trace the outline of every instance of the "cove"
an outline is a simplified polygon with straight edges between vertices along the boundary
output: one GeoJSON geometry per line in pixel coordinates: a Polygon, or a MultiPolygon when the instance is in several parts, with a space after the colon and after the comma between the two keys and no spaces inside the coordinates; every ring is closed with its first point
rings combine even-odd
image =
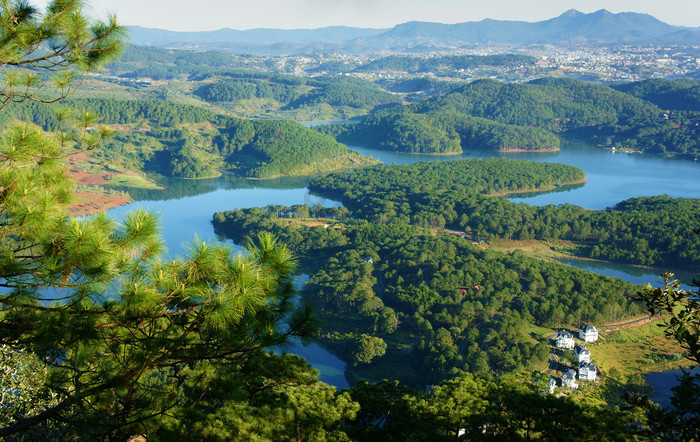
{"type": "MultiPolygon", "coordinates": [[[[338,207],[339,203],[311,195],[306,188],[309,178],[302,180],[286,180],[258,181],[232,179],[228,177],[209,180],[187,181],[179,180],[159,179],[159,184],[163,186],[170,184],[176,187],[190,184],[201,192],[190,195],[179,195],[173,192],[173,187],[169,187],[167,191],[144,191],[136,193],[143,199],[127,205],[110,210],[109,215],[120,218],[130,211],[138,208],[160,214],[163,238],[168,249],[167,257],[172,258],[183,253],[185,246],[196,238],[208,242],[222,240],[214,234],[211,220],[214,212],[239,208],[280,204],[288,205],[299,204],[320,204],[327,207],[338,207]]],[[[312,343],[306,347],[297,342],[284,350],[302,357],[320,372],[320,381],[343,389],[349,386],[344,373],[347,364],[317,344],[312,343]]],[[[239,251],[242,249],[231,242],[226,241],[239,251]]]]}
{"type": "MultiPolygon", "coordinates": [[[[561,151],[549,153],[497,153],[482,151],[469,151],[457,156],[433,156],[392,153],[364,147],[350,146],[353,150],[370,155],[386,163],[406,164],[421,161],[449,161],[465,158],[511,158],[563,163],[583,168],[589,181],[583,185],[532,196],[520,195],[512,200],[538,205],[572,203],[591,209],[603,209],[631,197],[667,194],[674,197],[700,197],[700,164],[690,161],[665,159],[648,156],[614,153],[576,142],[563,142],[561,151]]],[[[183,253],[183,246],[197,238],[204,241],[217,241],[211,222],[214,212],[273,204],[287,205],[302,204],[318,204],[328,207],[339,207],[341,203],[311,194],[307,188],[310,177],[284,178],[269,180],[248,180],[229,175],[217,178],[201,180],[179,180],[155,177],[156,181],[167,190],[129,190],[135,202],[110,210],[109,215],[119,218],[129,211],[138,208],[160,213],[162,233],[170,258],[183,253]]],[[[344,375],[345,363],[318,345],[313,344],[307,347],[299,345],[289,350],[306,358],[309,363],[321,372],[320,380],[340,388],[349,386],[344,375]]],[[[605,274],[606,266],[586,268],[597,273],[605,274]]],[[[624,272],[611,275],[630,281],[624,272]]],[[[659,279],[655,272],[650,283],[659,279]]],[[[570,265],[588,265],[585,263],[577,264],[572,261],[570,265]]]]}

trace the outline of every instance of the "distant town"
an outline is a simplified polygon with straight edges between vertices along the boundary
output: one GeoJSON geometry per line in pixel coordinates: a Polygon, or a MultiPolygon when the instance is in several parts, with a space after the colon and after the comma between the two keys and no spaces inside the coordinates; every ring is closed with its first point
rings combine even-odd
{"type": "MultiPolygon", "coordinates": [[[[700,45],[681,46],[677,45],[639,44],[617,45],[559,46],[542,45],[515,49],[503,46],[487,46],[408,55],[426,59],[460,55],[482,56],[508,54],[528,55],[537,59],[534,64],[470,67],[452,70],[424,72],[392,70],[353,72],[355,68],[383,57],[335,53],[288,55],[230,55],[236,61],[237,68],[249,67],[257,71],[263,70],[283,74],[312,77],[337,74],[357,77],[372,81],[383,79],[396,79],[416,77],[432,77],[444,80],[467,81],[488,78],[509,82],[525,82],[546,76],[569,77],[602,84],[638,81],[653,78],[700,78],[700,45]],[[335,66],[332,71],[323,68],[329,65],[335,66]]],[[[95,76],[124,84],[147,86],[156,80],[147,77],[126,79],[100,73],[95,76]]]]}

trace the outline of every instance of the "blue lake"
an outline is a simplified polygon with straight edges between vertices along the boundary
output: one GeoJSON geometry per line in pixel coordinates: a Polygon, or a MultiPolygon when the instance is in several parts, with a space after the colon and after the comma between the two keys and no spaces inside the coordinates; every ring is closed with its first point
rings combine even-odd
{"type": "MultiPolygon", "coordinates": [[[[679,379],[682,375],[683,371],[679,369],[680,370],[672,370],[656,373],[651,373],[646,376],[646,380],[654,390],[653,394],[649,395],[651,400],[665,407],[671,406],[670,400],[672,393],[671,389],[679,384],[679,379]]],[[[697,373],[698,368],[690,371],[697,373]]]]}
{"type": "MultiPolygon", "coordinates": [[[[401,164],[422,161],[447,161],[465,158],[501,157],[563,163],[583,168],[588,178],[587,184],[573,188],[561,188],[554,192],[536,195],[521,195],[511,200],[538,205],[570,203],[591,209],[604,209],[630,197],[668,194],[674,197],[700,197],[700,164],[691,161],[671,160],[634,154],[613,153],[580,143],[566,142],[560,152],[536,154],[523,153],[499,154],[482,151],[467,152],[457,156],[433,156],[390,153],[373,149],[351,146],[353,150],[378,158],[384,162],[401,164]]],[[[181,253],[184,245],[196,238],[207,241],[217,241],[211,222],[214,212],[240,208],[278,204],[290,206],[296,204],[320,204],[328,207],[341,205],[336,201],[324,199],[311,194],[306,187],[311,178],[295,178],[259,181],[246,180],[229,176],[214,179],[192,181],[157,178],[160,184],[168,188],[164,191],[132,191],[135,202],[109,211],[110,215],[118,217],[138,207],[160,213],[163,236],[171,257],[181,253]]],[[[316,344],[306,347],[296,346],[292,351],[304,357],[319,370],[323,381],[342,388],[348,385],[344,375],[345,363],[316,344]]],[[[626,266],[590,265],[591,261],[579,262],[571,260],[570,265],[636,282],[658,281],[657,272],[639,274],[639,269],[626,266]]]]}
{"type": "MultiPolygon", "coordinates": [[[[604,275],[625,280],[626,281],[642,285],[647,283],[660,288],[664,286],[663,280],[658,276],[666,271],[662,269],[655,269],[601,261],[596,261],[574,258],[563,258],[558,260],[565,264],[585,270],[604,275]]],[[[676,272],[673,277],[681,283],[681,289],[686,290],[693,290],[691,283],[697,276],[687,272],[676,272]]]]}
{"type": "Polygon", "coordinates": [[[625,199],[642,196],[653,196],[667,194],[673,197],[682,197],[695,198],[700,197],[700,163],[686,160],[667,159],[639,154],[629,154],[614,152],[574,141],[564,141],[559,152],[531,153],[502,153],[486,151],[468,151],[460,155],[438,156],[391,153],[361,147],[349,146],[354,150],[367,155],[371,155],[388,164],[403,164],[421,161],[447,161],[468,158],[507,158],[567,164],[583,169],[587,177],[586,185],[564,187],[551,192],[519,195],[510,200],[536,205],[541,205],[570,203],[591,209],[604,209],[612,206],[625,199]]]}

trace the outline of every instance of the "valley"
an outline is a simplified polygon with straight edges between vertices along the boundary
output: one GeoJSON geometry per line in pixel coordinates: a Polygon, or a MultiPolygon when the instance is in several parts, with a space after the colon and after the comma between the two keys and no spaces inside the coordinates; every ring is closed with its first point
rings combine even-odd
{"type": "Polygon", "coordinates": [[[292,440],[576,440],[685,439],[696,433],[698,375],[685,374],[670,408],[659,409],[647,398],[663,389],[653,375],[698,364],[697,277],[700,261],[700,95],[698,29],[669,25],[646,14],[569,11],[542,22],[488,20],[448,24],[413,21],[386,28],[259,29],[180,32],[131,27],[132,45],[112,18],[105,23],[82,20],[84,4],[56,1],[43,14],[21,1],[0,4],[2,76],[0,92],[0,268],[0,407],[0,437],[103,440],[292,440]]]}

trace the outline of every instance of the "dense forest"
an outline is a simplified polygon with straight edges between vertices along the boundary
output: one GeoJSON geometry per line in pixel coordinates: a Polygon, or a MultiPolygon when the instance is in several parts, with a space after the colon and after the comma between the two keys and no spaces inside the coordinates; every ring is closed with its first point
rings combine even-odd
{"type": "Polygon", "coordinates": [[[316,126],[318,131],[332,135],[342,141],[356,143],[390,151],[413,153],[440,154],[457,154],[462,152],[463,148],[508,151],[517,151],[558,150],[560,141],[553,133],[541,129],[500,123],[483,118],[457,115],[458,114],[414,113],[405,108],[383,110],[369,115],[357,124],[339,124],[328,126],[316,126]]]}
{"type": "Polygon", "coordinates": [[[645,100],[650,102],[666,110],[689,111],[700,112],[700,81],[696,80],[684,79],[672,80],[659,78],[612,86],[615,89],[645,100]]]}
{"type": "MultiPolygon", "coordinates": [[[[159,100],[77,99],[65,102],[75,110],[99,115],[102,123],[114,129],[114,137],[104,141],[105,148],[91,152],[92,158],[115,167],[121,166],[132,169],[158,172],[170,176],[185,178],[198,178],[212,176],[219,170],[227,170],[242,176],[258,178],[268,178],[285,175],[309,174],[369,164],[374,161],[351,151],[331,138],[291,121],[277,120],[244,120],[213,112],[199,107],[176,104],[159,100]]],[[[59,122],[54,109],[49,105],[33,103],[21,106],[9,106],[2,115],[5,124],[15,118],[33,121],[48,130],[56,130],[59,122]]]]}
{"type": "Polygon", "coordinates": [[[262,60],[258,57],[228,54],[216,51],[176,50],[163,49],[152,47],[128,45],[120,59],[109,66],[109,72],[122,78],[150,78],[154,80],[160,80],[189,79],[237,69],[268,69],[274,65],[275,60],[262,60]]]}
{"type": "Polygon", "coordinates": [[[365,110],[370,110],[378,106],[402,102],[399,98],[371,82],[352,77],[334,76],[307,78],[276,74],[267,74],[251,72],[231,72],[222,75],[220,80],[203,88],[200,92],[207,101],[216,102],[235,102],[248,99],[268,99],[276,101],[282,110],[292,109],[323,104],[335,107],[347,107],[365,110]]]}
{"type": "MultiPolygon", "coordinates": [[[[633,299],[630,284],[526,257],[522,252],[503,253],[474,244],[469,238],[410,223],[416,197],[396,183],[392,190],[406,197],[397,210],[407,216],[370,220],[358,216],[359,208],[271,207],[216,214],[214,224],[239,242],[249,233],[241,254],[223,242],[192,240],[174,260],[167,259],[158,213],[137,209],[116,220],[106,213],[75,217],[68,210],[75,194],[70,161],[101,150],[99,170],[142,166],[185,177],[205,176],[225,166],[251,176],[334,167],[345,148],[331,139],[291,122],[242,120],[187,106],[147,101],[66,100],[89,75],[117,57],[124,45],[124,30],[112,15],[105,22],[91,17],[83,1],[53,0],[39,9],[24,0],[9,0],[0,5],[0,121],[0,281],[0,437],[4,440],[213,440],[405,441],[574,439],[623,441],[636,437],[667,440],[697,440],[698,378],[687,374],[671,400],[677,408],[660,408],[636,391],[629,395],[630,412],[596,402],[618,378],[610,371],[602,388],[590,385],[593,395],[551,392],[552,376],[541,372],[548,354],[546,327],[615,320],[659,308],[666,311],[664,330],[688,352],[671,354],[653,349],[652,357],[678,356],[699,363],[697,301],[672,283],[664,289],[646,289],[633,299]],[[319,381],[319,373],[300,357],[284,352],[291,345],[308,343],[319,335],[320,317],[332,323],[320,336],[369,378],[399,377],[419,390],[392,381],[364,382],[340,391],[319,381]],[[306,303],[299,301],[295,287],[299,268],[294,254],[278,237],[293,247],[310,278],[305,291],[306,303]],[[57,115],[32,100],[68,104],[57,115]],[[59,82],[45,81],[42,70],[58,74],[59,82]],[[99,112],[110,127],[97,127],[99,112]]],[[[572,167],[494,161],[459,163],[447,169],[421,164],[402,178],[415,184],[425,174],[427,192],[435,183],[465,193],[473,186],[481,199],[495,193],[583,180],[582,172],[572,167]]],[[[667,210],[673,217],[673,200],[625,200],[616,210],[641,213],[642,228],[649,210],[667,210]]],[[[211,53],[172,54],[145,50],[137,56],[147,65],[149,52],[183,65],[219,59],[211,53]]],[[[371,204],[393,205],[387,195],[377,194],[371,204]]],[[[435,201],[425,200],[421,209],[430,216],[435,201]]]]}
{"type": "MultiPolygon", "coordinates": [[[[580,212],[592,212],[570,206],[561,209],[561,213],[519,215],[517,205],[492,195],[582,181],[586,178],[582,171],[572,166],[511,160],[463,160],[459,161],[392,166],[383,165],[314,179],[309,187],[325,196],[342,200],[346,207],[273,206],[215,213],[213,222],[216,232],[241,244],[247,236],[259,231],[273,233],[299,257],[304,272],[311,274],[302,295],[313,303],[326,322],[322,340],[365,375],[383,377],[388,372],[409,385],[438,382],[460,372],[510,371],[544,365],[548,357],[547,342],[532,338],[527,331],[532,325],[553,328],[585,322],[599,325],[639,314],[642,309],[624,294],[634,293],[635,286],[559,264],[553,264],[525,256],[521,251],[508,254],[485,249],[472,243],[477,239],[497,236],[491,229],[521,224],[516,219],[529,218],[525,228],[534,228],[542,215],[582,224],[580,212]],[[470,233],[457,236],[434,230],[445,227],[465,228],[470,233]],[[490,201],[513,205],[496,211],[490,201]],[[482,223],[473,228],[461,225],[465,220],[482,223]],[[462,213],[475,200],[484,204],[462,213]]],[[[618,210],[633,213],[669,213],[674,201],[657,201],[655,206],[631,200],[621,203],[618,210]]],[[[625,227],[643,229],[649,217],[639,216],[625,227]]],[[[622,246],[612,240],[608,250],[612,253],[622,246]]],[[[557,219],[543,225],[557,230],[557,219]]]]}
{"type": "Polygon", "coordinates": [[[561,165],[500,160],[464,160],[455,162],[419,163],[411,165],[383,165],[343,174],[334,174],[316,179],[310,183],[310,189],[323,195],[340,200],[356,217],[375,222],[385,222],[465,230],[472,236],[482,238],[499,237],[509,239],[567,239],[582,245],[578,252],[584,256],[635,264],[694,270],[700,265],[700,237],[692,232],[700,228],[700,200],[676,198],[665,196],[634,198],[602,211],[593,211],[569,204],[539,207],[488,196],[530,187],[542,187],[579,181],[584,178],[580,170],[561,165]]]}
{"type": "MultiPolygon", "coordinates": [[[[447,94],[405,107],[374,112],[355,125],[319,129],[332,133],[344,141],[370,143],[383,149],[409,152],[444,153],[444,140],[451,140],[448,151],[455,152],[465,148],[485,148],[499,150],[525,149],[534,150],[558,148],[558,143],[555,134],[583,138],[599,144],[667,155],[697,156],[700,152],[698,137],[700,114],[684,110],[667,112],[653,103],[607,87],[569,79],[544,78],[524,84],[510,84],[489,80],[478,80],[447,94]]],[[[687,89],[678,89],[672,94],[688,94],[687,89]]]]}
{"type": "Polygon", "coordinates": [[[301,259],[303,271],[312,274],[301,294],[311,301],[326,323],[322,337],[326,344],[369,376],[385,377],[387,373],[410,385],[440,382],[459,372],[510,371],[544,366],[549,356],[548,341],[529,336],[529,324],[552,328],[584,322],[600,324],[640,314],[641,310],[626,294],[635,293],[633,285],[559,264],[546,263],[517,252],[509,254],[483,250],[467,239],[445,234],[435,235],[422,228],[400,224],[384,225],[351,219],[352,214],[339,209],[271,206],[218,213],[213,217],[216,232],[241,243],[247,235],[262,231],[273,233],[301,259]],[[309,226],[289,220],[310,215],[333,218],[343,226],[309,226]]]}
{"type": "Polygon", "coordinates": [[[374,82],[387,90],[396,93],[402,93],[407,94],[405,100],[421,101],[425,98],[439,96],[451,92],[465,84],[465,81],[458,81],[438,79],[430,77],[413,77],[409,78],[380,78],[374,82]]]}

